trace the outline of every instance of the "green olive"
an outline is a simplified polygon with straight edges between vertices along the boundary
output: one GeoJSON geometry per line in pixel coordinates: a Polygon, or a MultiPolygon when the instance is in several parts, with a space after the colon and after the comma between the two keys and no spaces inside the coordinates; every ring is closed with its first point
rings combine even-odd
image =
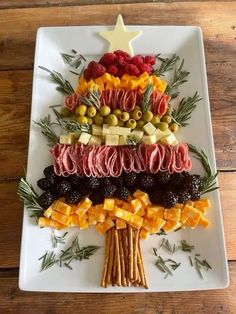
{"type": "Polygon", "coordinates": [[[113,111],[113,115],[114,113],[118,118],[121,113],[121,110],[120,109],[116,109],[113,111]]]}
{"type": "Polygon", "coordinates": [[[116,126],[118,123],[118,119],[116,115],[112,114],[108,115],[106,118],[106,122],[107,122],[109,126],[116,126]]]}
{"type": "Polygon", "coordinates": [[[137,128],[142,129],[145,124],[146,124],[143,120],[139,120],[138,122],[137,120],[137,128]]]}
{"type": "Polygon", "coordinates": [[[165,114],[167,115],[171,115],[171,114],[173,110],[170,106],[169,109],[168,107],[165,114]]]}
{"type": "Polygon", "coordinates": [[[130,116],[128,112],[123,112],[119,115],[119,119],[123,122],[125,122],[129,120],[130,116]]]}
{"type": "Polygon", "coordinates": [[[137,125],[137,124],[136,120],[132,119],[129,119],[126,123],[126,127],[133,129],[135,129],[137,125]]]}
{"type": "Polygon", "coordinates": [[[102,116],[101,115],[97,113],[94,118],[94,122],[97,126],[101,126],[103,124],[103,120],[104,120],[102,116]]]}
{"type": "Polygon", "coordinates": [[[169,115],[165,115],[161,118],[161,122],[167,122],[165,123],[170,124],[172,120],[171,116],[169,115]]]}
{"type": "Polygon", "coordinates": [[[165,122],[161,122],[157,124],[157,128],[161,130],[162,131],[164,131],[168,129],[168,124],[165,122]]]}
{"type": "Polygon", "coordinates": [[[88,107],[87,111],[87,115],[92,118],[95,117],[95,116],[97,112],[96,108],[92,106],[88,107]]]}
{"type": "Polygon", "coordinates": [[[75,115],[78,116],[85,116],[87,111],[87,106],[83,105],[79,105],[76,109],[75,111],[75,115]]]}
{"type": "Polygon", "coordinates": [[[61,116],[64,117],[69,117],[71,114],[72,113],[68,108],[64,107],[61,109],[61,116]]]}
{"type": "Polygon", "coordinates": [[[169,126],[170,131],[174,133],[176,133],[179,129],[179,127],[177,123],[171,123],[169,126]]]}
{"type": "Polygon", "coordinates": [[[150,122],[151,121],[153,117],[153,113],[150,111],[146,111],[143,113],[143,117],[142,118],[144,122],[150,122]]]}
{"type": "Polygon", "coordinates": [[[134,112],[136,110],[141,110],[141,107],[136,105],[134,108],[134,112]]]}
{"type": "Polygon", "coordinates": [[[134,120],[140,120],[142,117],[142,111],[137,109],[135,109],[132,113],[131,115],[134,120]]]}
{"type": "Polygon", "coordinates": [[[88,118],[84,116],[80,116],[78,117],[77,117],[76,121],[80,123],[80,124],[84,124],[88,123],[88,118]]]}
{"type": "Polygon", "coordinates": [[[86,119],[88,119],[88,123],[90,126],[94,124],[94,122],[93,118],[89,117],[86,119]]]}
{"type": "Polygon", "coordinates": [[[109,115],[111,111],[110,107],[108,106],[103,106],[100,108],[100,112],[101,116],[105,117],[109,115]]]}
{"type": "Polygon", "coordinates": [[[118,126],[120,127],[124,127],[125,123],[122,121],[118,120],[118,126]]]}
{"type": "Polygon", "coordinates": [[[156,115],[152,118],[151,122],[154,126],[158,126],[157,125],[160,121],[160,117],[157,115],[156,115]]]}

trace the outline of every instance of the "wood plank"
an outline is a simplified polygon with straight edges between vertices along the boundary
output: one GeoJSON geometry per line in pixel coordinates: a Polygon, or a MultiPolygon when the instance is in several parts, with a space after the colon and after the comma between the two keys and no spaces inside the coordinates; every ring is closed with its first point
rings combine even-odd
{"type": "Polygon", "coordinates": [[[57,8],[13,9],[1,10],[0,15],[0,48],[1,54],[0,65],[0,69],[32,68],[35,36],[37,28],[41,26],[78,25],[91,25],[95,23],[99,25],[104,24],[114,24],[118,13],[122,13],[126,24],[183,25],[198,25],[202,27],[205,39],[210,38],[218,43],[217,50],[224,54],[222,45],[226,45],[235,50],[235,27],[236,3],[232,1],[227,5],[222,1],[214,4],[203,2],[193,2],[190,7],[189,2],[172,3],[171,5],[167,3],[155,3],[114,5],[88,6],[57,8]],[[204,17],[211,16],[211,19],[204,17]],[[8,25],[13,25],[10,29],[8,25]],[[224,19],[221,18],[223,13],[224,19]]]}
{"type": "Polygon", "coordinates": [[[236,262],[230,262],[229,267],[231,282],[229,288],[221,290],[163,293],[153,293],[123,294],[119,293],[111,294],[68,293],[64,294],[56,293],[48,293],[24,292],[19,290],[18,285],[18,274],[16,270],[5,272],[0,272],[0,311],[3,313],[21,314],[32,313],[32,308],[34,314],[49,313],[62,313],[63,308],[63,314],[71,313],[71,308],[73,305],[73,312],[82,314],[93,313],[103,314],[110,313],[131,313],[145,313],[149,314],[160,313],[166,314],[173,313],[178,314],[196,313],[200,314],[211,313],[217,313],[219,314],[236,312],[236,262]]]}
{"type": "MultiPolygon", "coordinates": [[[[18,267],[20,245],[22,214],[22,204],[17,200],[16,194],[18,182],[16,181],[6,181],[4,182],[0,182],[0,192],[1,214],[0,250],[0,252],[4,252],[4,254],[0,254],[0,268],[5,268],[18,267]],[[9,226],[12,231],[9,232],[9,226]]],[[[234,197],[236,188],[236,173],[220,173],[219,178],[221,188],[222,186],[221,194],[223,218],[225,228],[227,251],[229,260],[236,260],[236,230],[235,226],[236,206],[236,198],[234,197]]]]}

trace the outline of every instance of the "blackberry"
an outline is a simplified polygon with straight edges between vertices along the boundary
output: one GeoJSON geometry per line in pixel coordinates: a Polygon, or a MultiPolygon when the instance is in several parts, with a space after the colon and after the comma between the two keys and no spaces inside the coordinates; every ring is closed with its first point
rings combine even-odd
{"type": "Polygon", "coordinates": [[[61,180],[63,181],[57,183],[56,188],[59,196],[61,196],[65,195],[71,191],[72,189],[71,185],[68,181],[64,179],[65,180],[61,180]]]}
{"type": "Polygon", "coordinates": [[[191,195],[191,200],[195,201],[200,199],[201,195],[199,191],[196,192],[191,195]]]}
{"type": "Polygon", "coordinates": [[[105,197],[110,198],[108,197],[113,197],[115,195],[117,188],[116,186],[111,184],[112,185],[108,185],[104,186],[103,190],[102,191],[102,192],[104,196],[105,197]]]}
{"type": "Polygon", "coordinates": [[[165,191],[162,196],[162,203],[165,208],[169,208],[176,204],[177,202],[177,198],[175,194],[171,191],[165,191]]]}
{"type": "Polygon", "coordinates": [[[47,167],[46,167],[43,172],[45,176],[46,177],[51,176],[49,175],[55,174],[54,171],[54,167],[55,166],[51,165],[47,167]]]}
{"type": "Polygon", "coordinates": [[[161,204],[162,202],[162,192],[157,190],[152,190],[154,191],[150,192],[149,196],[151,203],[156,204],[161,204]]]}
{"type": "Polygon", "coordinates": [[[87,196],[90,192],[91,189],[89,188],[88,187],[86,184],[81,184],[78,186],[78,190],[80,193],[81,194],[84,196],[87,196]]]}
{"type": "Polygon", "coordinates": [[[51,190],[52,187],[54,183],[54,180],[46,178],[42,178],[43,179],[39,179],[37,182],[38,187],[41,188],[41,189],[46,191],[47,190],[51,190]]]}
{"type": "Polygon", "coordinates": [[[146,173],[143,173],[140,178],[139,181],[139,186],[140,184],[141,188],[148,189],[154,187],[156,182],[155,181],[154,177],[150,174],[146,173]]]}
{"type": "Polygon", "coordinates": [[[77,204],[81,201],[83,197],[79,192],[74,190],[74,191],[69,192],[66,196],[65,199],[66,202],[72,204],[77,204]]]}
{"type": "Polygon", "coordinates": [[[73,188],[77,189],[80,184],[81,184],[82,180],[82,178],[81,178],[75,174],[71,175],[68,177],[68,179],[70,183],[73,188]]]}
{"type": "Polygon", "coordinates": [[[111,185],[112,183],[111,184],[111,179],[108,177],[104,177],[100,180],[102,181],[100,182],[102,186],[111,185]]]}
{"type": "Polygon", "coordinates": [[[172,185],[176,187],[179,187],[183,184],[185,176],[184,177],[183,173],[175,173],[171,175],[170,181],[172,185]]]}
{"type": "Polygon", "coordinates": [[[137,174],[135,172],[131,172],[129,173],[124,173],[123,177],[124,179],[124,184],[128,187],[132,187],[136,185],[137,179],[137,174]]]}
{"type": "Polygon", "coordinates": [[[129,196],[130,195],[130,191],[124,186],[119,186],[116,191],[115,196],[120,199],[126,200],[129,196]]]}
{"type": "Polygon", "coordinates": [[[100,204],[104,202],[104,195],[102,195],[101,191],[94,191],[90,194],[89,198],[93,203],[95,205],[100,204]]]}
{"type": "Polygon", "coordinates": [[[49,191],[44,192],[38,199],[38,202],[43,209],[47,209],[53,202],[55,199],[55,197],[53,193],[49,191]]]}
{"type": "Polygon", "coordinates": [[[86,181],[86,186],[87,184],[88,188],[94,190],[100,187],[100,182],[99,178],[93,177],[88,177],[86,181]]]}
{"type": "Polygon", "coordinates": [[[123,186],[124,184],[124,180],[122,175],[121,175],[117,177],[113,177],[112,179],[112,183],[117,186],[123,186]]]}
{"type": "Polygon", "coordinates": [[[186,191],[187,189],[189,193],[192,194],[198,191],[200,187],[200,180],[194,176],[189,176],[185,182],[184,184],[184,188],[186,191]]]}
{"type": "Polygon", "coordinates": [[[168,172],[164,171],[165,172],[160,171],[156,174],[155,178],[157,183],[160,184],[164,184],[169,182],[170,178],[170,174],[168,172]]]}
{"type": "Polygon", "coordinates": [[[189,192],[187,191],[181,191],[180,193],[179,191],[178,198],[178,202],[183,204],[184,203],[191,199],[191,196],[189,192]]]}

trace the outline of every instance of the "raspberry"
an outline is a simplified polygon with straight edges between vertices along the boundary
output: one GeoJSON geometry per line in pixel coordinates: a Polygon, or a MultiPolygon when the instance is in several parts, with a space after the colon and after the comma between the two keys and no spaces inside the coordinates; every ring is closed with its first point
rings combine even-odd
{"type": "Polygon", "coordinates": [[[130,62],[138,67],[140,65],[144,63],[144,59],[143,56],[139,55],[134,56],[133,58],[131,58],[130,62]]]}
{"type": "Polygon", "coordinates": [[[84,78],[88,81],[90,80],[91,76],[92,72],[91,74],[91,69],[88,68],[84,70],[84,75],[83,73],[84,78]]]}
{"type": "Polygon", "coordinates": [[[95,61],[91,61],[88,65],[88,67],[87,68],[92,70],[92,69],[95,63],[96,65],[96,62],[95,61]]]}
{"type": "Polygon", "coordinates": [[[145,63],[152,65],[155,65],[156,60],[155,57],[156,56],[148,55],[146,56],[145,57],[145,63]]]}
{"type": "Polygon", "coordinates": [[[115,53],[114,54],[118,57],[118,56],[122,56],[124,59],[124,60],[128,62],[128,60],[129,62],[131,58],[129,54],[128,53],[121,50],[117,50],[113,52],[115,53]]]}
{"type": "Polygon", "coordinates": [[[106,68],[102,65],[98,63],[94,63],[92,67],[92,78],[95,79],[101,76],[106,72],[106,68]]]}
{"type": "Polygon", "coordinates": [[[125,66],[127,63],[124,57],[120,55],[118,55],[117,58],[117,65],[120,66],[125,66]]]}
{"type": "Polygon", "coordinates": [[[116,63],[117,57],[115,54],[111,53],[105,53],[101,59],[100,59],[99,63],[107,67],[116,63]]]}
{"type": "Polygon", "coordinates": [[[117,76],[120,78],[122,78],[122,77],[124,74],[125,73],[123,69],[121,67],[120,69],[119,67],[117,76]]]}
{"type": "Polygon", "coordinates": [[[110,65],[108,68],[107,72],[112,75],[115,76],[117,76],[119,71],[118,67],[114,65],[110,65]]]}
{"type": "Polygon", "coordinates": [[[125,73],[126,73],[130,75],[139,76],[140,72],[138,68],[133,64],[127,64],[125,68],[125,73]]]}
{"type": "Polygon", "coordinates": [[[143,63],[142,65],[141,63],[138,67],[138,68],[140,72],[141,73],[148,72],[146,73],[151,74],[153,69],[152,68],[149,64],[143,63]]]}

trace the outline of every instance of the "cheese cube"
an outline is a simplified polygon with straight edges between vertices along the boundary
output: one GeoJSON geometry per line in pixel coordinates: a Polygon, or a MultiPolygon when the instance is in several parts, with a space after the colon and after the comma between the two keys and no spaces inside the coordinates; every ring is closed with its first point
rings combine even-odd
{"type": "Polygon", "coordinates": [[[140,229],[142,227],[143,219],[142,217],[134,214],[133,213],[128,221],[129,224],[133,227],[137,229],[140,229]]]}
{"type": "Polygon", "coordinates": [[[143,131],[139,130],[134,130],[131,132],[131,136],[135,136],[133,137],[137,140],[135,141],[141,141],[143,137],[144,133],[143,131]]]}
{"type": "Polygon", "coordinates": [[[162,227],[165,233],[168,233],[177,229],[181,226],[181,223],[176,221],[170,220],[171,221],[166,221],[166,222],[163,227],[162,227]]]}
{"type": "Polygon", "coordinates": [[[157,139],[156,141],[156,136],[154,133],[153,135],[143,136],[142,140],[143,142],[144,143],[148,145],[150,145],[156,143],[157,139]]]}
{"type": "Polygon", "coordinates": [[[116,134],[120,135],[127,136],[131,134],[131,129],[126,127],[119,127],[119,133],[116,134]]]}
{"type": "Polygon", "coordinates": [[[39,227],[50,227],[60,230],[64,228],[67,228],[67,226],[60,223],[52,219],[43,217],[39,217],[38,222],[39,227]]]}
{"type": "Polygon", "coordinates": [[[143,228],[141,228],[140,234],[140,238],[144,240],[147,239],[150,234],[150,232],[143,228]]]}
{"type": "Polygon", "coordinates": [[[127,145],[127,136],[120,135],[119,138],[119,145],[120,145],[122,146],[127,145]]]}
{"type": "Polygon", "coordinates": [[[168,220],[179,221],[180,221],[181,215],[181,210],[180,208],[176,208],[172,207],[173,208],[165,209],[164,214],[164,219],[168,220]]]}
{"type": "Polygon", "coordinates": [[[109,125],[107,124],[103,124],[102,131],[102,135],[105,136],[108,134],[109,134],[109,125]]]}
{"type": "Polygon", "coordinates": [[[146,123],[143,127],[143,129],[147,135],[149,135],[153,134],[156,130],[156,129],[152,123],[150,122],[146,123]]]}
{"type": "Polygon", "coordinates": [[[105,233],[107,231],[115,225],[115,224],[110,217],[106,217],[108,218],[104,221],[106,222],[100,223],[98,223],[95,227],[97,231],[101,234],[105,233]]]}
{"type": "Polygon", "coordinates": [[[59,143],[62,144],[68,144],[68,136],[66,135],[60,135],[59,143]]]}
{"type": "Polygon", "coordinates": [[[160,143],[170,145],[177,145],[178,143],[178,141],[173,133],[169,135],[167,135],[165,136],[160,139],[160,143]]]}
{"type": "Polygon", "coordinates": [[[86,214],[82,216],[79,216],[79,228],[82,230],[87,229],[89,227],[88,220],[88,215],[86,214]]]}
{"type": "Polygon", "coordinates": [[[118,135],[119,135],[119,126],[110,126],[109,129],[109,134],[118,135]]]}
{"type": "Polygon", "coordinates": [[[80,216],[83,216],[88,210],[92,205],[92,201],[88,198],[86,198],[80,205],[77,210],[76,213],[77,214],[80,216]]]}
{"type": "Polygon", "coordinates": [[[93,135],[92,135],[89,141],[89,144],[92,145],[101,145],[102,141],[101,137],[93,135]]]}
{"type": "Polygon", "coordinates": [[[158,217],[163,218],[164,214],[164,207],[160,206],[149,206],[147,210],[147,218],[154,218],[158,217]]]}
{"type": "Polygon", "coordinates": [[[159,129],[158,128],[155,132],[157,141],[158,141],[162,138],[171,134],[173,133],[168,129],[164,131],[162,131],[159,129]]]}
{"type": "Polygon", "coordinates": [[[67,216],[60,213],[56,211],[54,211],[51,216],[52,219],[60,223],[61,224],[68,226],[70,224],[71,220],[71,216],[67,216]]]}
{"type": "Polygon", "coordinates": [[[95,212],[96,220],[99,222],[104,222],[106,220],[107,212],[108,211],[103,210],[103,205],[101,204],[97,205],[95,207],[95,212]]]}
{"type": "Polygon", "coordinates": [[[149,197],[150,196],[146,193],[139,190],[136,190],[133,195],[133,196],[141,201],[144,207],[145,207],[151,204],[149,197]]]}
{"type": "Polygon", "coordinates": [[[103,209],[108,211],[112,211],[114,207],[115,203],[115,199],[111,198],[105,198],[104,202],[103,209]]]}
{"type": "Polygon", "coordinates": [[[116,229],[125,229],[127,225],[126,221],[122,219],[118,218],[116,218],[116,229]]]}
{"type": "Polygon", "coordinates": [[[106,142],[105,142],[107,146],[118,146],[119,144],[119,135],[117,135],[107,134],[106,137],[106,142]]]}
{"type": "Polygon", "coordinates": [[[114,213],[115,217],[117,217],[125,220],[128,221],[130,220],[132,213],[129,212],[123,209],[116,206],[114,208],[114,213]]]}
{"type": "Polygon", "coordinates": [[[71,221],[70,225],[71,227],[75,227],[80,225],[79,216],[77,214],[73,214],[72,216],[71,214],[71,221]]]}
{"type": "Polygon", "coordinates": [[[55,200],[54,203],[44,211],[44,215],[46,218],[50,218],[53,212],[53,207],[55,203],[55,200]]]}
{"type": "Polygon", "coordinates": [[[140,216],[144,216],[145,214],[146,213],[144,208],[143,207],[137,211],[136,214],[136,215],[140,216]]]}
{"type": "Polygon", "coordinates": [[[72,144],[71,145],[75,144],[79,137],[79,133],[69,133],[68,136],[68,144],[72,144]]]}
{"type": "Polygon", "coordinates": [[[101,126],[98,126],[94,124],[92,126],[92,135],[98,136],[102,136],[103,132],[103,130],[101,126]]]}
{"type": "Polygon", "coordinates": [[[71,207],[63,202],[59,200],[57,200],[57,201],[53,203],[53,210],[54,210],[63,214],[67,216],[69,216],[71,213],[71,207]]]}
{"type": "Polygon", "coordinates": [[[210,222],[207,218],[202,215],[199,220],[199,225],[201,225],[206,228],[208,228],[210,224],[210,222]]]}
{"type": "Polygon", "coordinates": [[[131,201],[131,205],[134,212],[135,213],[137,213],[142,207],[142,203],[139,199],[135,199],[131,201]]]}
{"type": "Polygon", "coordinates": [[[82,132],[79,138],[78,142],[79,142],[85,145],[88,144],[91,137],[91,134],[84,132],[82,132]]]}

